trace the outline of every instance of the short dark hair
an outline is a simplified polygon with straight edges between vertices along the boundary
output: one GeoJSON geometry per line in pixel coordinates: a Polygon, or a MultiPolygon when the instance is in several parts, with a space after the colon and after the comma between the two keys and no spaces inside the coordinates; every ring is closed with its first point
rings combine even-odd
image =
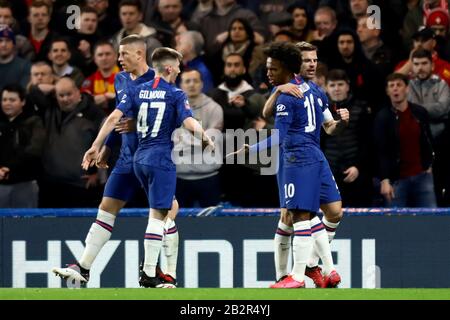
{"type": "Polygon", "coordinates": [[[298,47],[291,43],[283,42],[285,43],[274,42],[268,47],[264,48],[264,53],[269,57],[273,59],[279,60],[286,69],[293,73],[299,73],[301,66],[301,53],[298,47]]]}
{"type": "Polygon", "coordinates": [[[81,14],[86,13],[92,13],[96,15],[97,17],[98,15],[97,9],[96,11],[93,7],[91,7],[87,6],[83,6],[81,9],[81,14]]]}
{"type": "Polygon", "coordinates": [[[185,69],[184,69],[180,76],[184,75],[185,73],[194,72],[198,73],[202,82],[203,82],[203,78],[202,74],[199,69],[193,68],[187,68],[185,69]]]}
{"type": "Polygon", "coordinates": [[[178,60],[181,64],[181,62],[183,58],[182,54],[175,50],[171,48],[167,47],[160,47],[154,50],[151,58],[153,66],[157,69],[159,69],[157,65],[162,63],[163,61],[168,60],[178,60]]]}
{"type": "Polygon", "coordinates": [[[432,55],[431,51],[421,48],[416,50],[415,50],[412,55],[412,59],[417,58],[426,58],[431,62],[433,61],[432,56],[432,55]]]}
{"type": "Polygon", "coordinates": [[[329,71],[326,78],[326,83],[330,82],[331,81],[344,81],[348,83],[350,83],[350,80],[345,70],[339,69],[334,69],[330,71],[329,71]]]}
{"type": "Polygon", "coordinates": [[[393,73],[389,75],[388,75],[386,79],[386,85],[388,85],[388,83],[396,80],[400,80],[404,82],[407,86],[409,84],[409,80],[408,76],[400,73],[393,73]]]}
{"type": "Polygon", "coordinates": [[[49,15],[50,17],[52,14],[53,6],[48,4],[47,2],[40,0],[33,0],[31,4],[30,8],[34,7],[35,8],[46,7],[49,15]]]}
{"type": "Polygon", "coordinates": [[[292,40],[290,41],[295,41],[297,40],[297,36],[291,31],[283,29],[279,31],[274,35],[274,39],[275,38],[281,35],[283,35],[288,37],[292,40]]]}
{"type": "Polygon", "coordinates": [[[53,47],[53,44],[57,42],[63,42],[65,43],[67,47],[70,52],[72,51],[72,47],[70,41],[67,37],[62,36],[60,37],[56,37],[51,41],[50,45],[50,49],[54,48],[53,47]]]}
{"type": "Polygon", "coordinates": [[[12,12],[12,6],[10,2],[6,0],[0,0],[0,8],[9,8],[12,12]]]}
{"type": "Polygon", "coordinates": [[[240,54],[236,52],[230,52],[232,53],[228,53],[225,57],[223,61],[225,62],[229,57],[234,56],[239,56],[241,59],[244,65],[245,65],[245,61],[243,56],[240,54]]]}
{"type": "Polygon", "coordinates": [[[104,39],[96,42],[93,49],[93,53],[95,53],[98,47],[107,45],[111,47],[116,54],[116,49],[111,41],[104,39]]]}
{"type": "Polygon", "coordinates": [[[121,0],[118,6],[119,10],[124,6],[132,6],[136,7],[139,12],[142,12],[142,5],[140,0],[121,0]]]}
{"type": "Polygon", "coordinates": [[[5,86],[4,86],[2,90],[1,96],[3,96],[3,92],[7,91],[9,92],[13,92],[18,94],[20,100],[23,101],[26,99],[26,92],[24,88],[18,84],[9,84],[5,86]]]}

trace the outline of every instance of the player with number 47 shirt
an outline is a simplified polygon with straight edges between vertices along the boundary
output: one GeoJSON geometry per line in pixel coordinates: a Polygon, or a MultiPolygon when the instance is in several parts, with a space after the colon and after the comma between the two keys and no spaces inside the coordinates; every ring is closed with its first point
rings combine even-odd
{"type": "MultiPolygon", "coordinates": [[[[137,177],[147,195],[150,209],[148,222],[144,240],[145,257],[139,280],[140,286],[156,288],[164,287],[164,283],[156,275],[156,267],[161,249],[164,230],[164,221],[171,206],[175,194],[176,184],[176,167],[172,160],[172,151],[173,147],[172,136],[175,129],[182,125],[187,129],[200,136],[204,144],[214,148],[213,142],[205,133],[199,122],[193,118],[187,97],[184,92],[173,85],[180,71],[181,54],[170,48],[163,47],[155,50],[152,55],[152,61],[155,72],[155,79],[137,86],[128,88],[119,105],[107,118],[91,148],[85,153],[90,160],[97,155],[107,136],[124,114],[131,114],[137,119],[138,147],[134,156],[134,170],[137,177]]],[[[89,161],[85,161],[82,166],[92,165],[89,161]]]]}

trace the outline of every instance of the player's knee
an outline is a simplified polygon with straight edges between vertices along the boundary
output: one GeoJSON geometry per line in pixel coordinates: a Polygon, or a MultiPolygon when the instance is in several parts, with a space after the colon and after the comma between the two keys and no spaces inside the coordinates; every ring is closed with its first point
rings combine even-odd
{"type": "Polygon", "coordinates": [[[282,223],[288,226],[292,226],[293,222],[292,221],[292,215],[289,214],[287,210],[288,209],[282,208],[280,214],[280,219],[282,223]]]}
{"type": "Polygon", "coordinates": [[[179,211],[179,204],[177,200],[175,198],[172,203],[172,206],[168,213],[168,217],[174,221],[179,211]]]}
{"type": "Polygon", "coordinates": [[[289,212],[292,218],[292,222],[295,223],[305,221],[307,221],[311,219],[311,214],[308,212],[290,211],[289,212]]]}
{"type": "Polygon", "coordinates": [[[114,199],[110,198],[104,197],[101,202],[99,206],[99,209],[107,212],[114,215],[117,215],[122,208],[124,207],[125,203],[124,201],[114,199]]]}

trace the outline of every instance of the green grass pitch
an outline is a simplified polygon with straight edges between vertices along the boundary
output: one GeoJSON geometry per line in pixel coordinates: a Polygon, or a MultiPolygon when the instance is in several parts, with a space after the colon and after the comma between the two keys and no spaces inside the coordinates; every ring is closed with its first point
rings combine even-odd
{"type": "Polygon", "coordinates": [[[56,289],[28,288],[24,289],[0,288],[0,300],[123,300],[450,300],[450,289],[296,289],[244,289],[240,288],[228,289],[207,288],[189,289],[185,288],[169,289],[139,289],[117,288],[91,289],[56,289]]]}

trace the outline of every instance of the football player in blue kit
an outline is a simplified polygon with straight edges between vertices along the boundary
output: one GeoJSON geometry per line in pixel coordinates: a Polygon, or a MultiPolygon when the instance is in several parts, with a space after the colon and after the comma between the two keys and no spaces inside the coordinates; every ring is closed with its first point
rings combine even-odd
{"type": "MultiPolygon", "coordinates": [[[[102,149],[97,162],[97,166],[107,168],[107,161],[111,149],[121,138],[121,147],[118,159],[107,181],[97,215],[96,221],[92,224],[85,241],[86,246],[81,257],[77,263],[66,268],[53,268],[53,272],[63,278],[71,278],[86,284],[89,280],[90,270],[92,265],[105,243],[110,239],[115,220],[120,211],[141,187],[133,170],[133,158],[138,142],[138,138],[134,128],[126,129],[135,120],[131,119],[132,114],[125,114],[115,131],[111,133],[102,149]]],[[[115,79],[116,105],[118,105],[127,90],[140,84],[153,80],[156,72],[147,65],[146,58],[146,45],[140,36],[132,35],[121,40],[118,60],[124,70],[116,75],[115,79]]],[[[166,244],[172,254],[166,257],[169,270],[167,276],[159,271],[159,276],[169,283],[176,285],[176,265],[178,246],[178,235],[173,220],[178,212],[178,203],[174,199],[172,209],[167,220],[166,224],[171,233],[166,236],[166,244]]]]}
{"type": "Polygon", "coordinates": [[[279,171],[279,186],[282,199],[282,208],[286,208],[289,216],[293,223],[294,234],[293,247],[294,264],[292,272],[281,278],[272,288],[301,288],[305,287],[304,278],[307,262],[315,246],[324,264],[325,283],[333,284],[341,280],[334,267],[327,235],[322,223],[316,216],[321,203],[333,203],[340,200],[340,195],[327,162],[320,148],[320,129],[326,118],[326,128],[334,128],[340,124],[324,117],[327,106],[322,95],[300,77],[294,75],[300,70],[301,62],[301,51],[292,44],[282,43],[274,43],[266,50],[268,77],[270,82],[274,85],[280,85],[290,82],[301,88],[303,99],[292,95],[281,93],[276,100],[276,109],[275,128],[278,129],[279,135],[272,136],[256,145],[252,146],[245,146],[237,152],[257,152],[266,147],[281,144],[283,151],[283,157],[279,171]]]}
{"type": "Polygon", "coordinates": [[[138,147],[134,156],[134,170],[139,181],[145,190],[148,198],[150,208],[147,228],[145,233],[144,244],[145,257],[139,281],[140,285],[144,287],[160,288],[167,287],[164,281],[156,275],[156,267],[161,249],[164,230],[164,221],[172,205],[176,187],[176,170],[172,158],[173,143],[172,138],[173,131],[181,125],[202,139],[203,143],[213,148],[213,142],[205,133],[199,122],[193,118],[187,97],[184,92],[173,85],[180,71],[181,54],[170,48],[162,47],[155,50],[152,56],[152,61],[155,72],[154,80],[127,89],[118,107],[108,116],[91,148],[86,152],[83,164],[86,168],[93,165],[107,136],[114,128],[123,116],[131,114],[137,119],[138,147]]]}
{"type": "MultiPolygon", "coordinates": [[[[281,214],[274,240],[275,240],[275,267],[278,281],[288,276],[287,266],[289,250],[291,246],[291,237],[293,233],[292,219],[285,208],[281,208],[281,214]]],[[[302,64],[300,72],[301,77],[310,88],[315,91],[325,105],[328,106],[328,99],[326,93],[316,84],[312,81],[315,77],[317,65],[317,48],[309,43],[305,42],[300,42],[295,45],[300,49],[302,58],[302,64]]],[[[338,225],[342,217],[342,205],[341,201],[331,201],[325,197],[321,196],[320,208],[324,213],[322,223],[326,230],[329,242],[333,240],[338,225]]],[[[319,254],[316,245],[308,261],[305,274],[312,279],[317,287],[336,287],[340,280],[334,273],[327,277],[323,276],[321,268],[318,266],[319,254]]],[[[326,133],[332,135],[339,134],[343,128],[345,128],[349,120],[349,113],[347,109],[343,108],[336,111],[341,120],[334,120],[329,110],[325,109],[323,128],[326,133]]],[[[291,84],[288,83],[277,87],[274,94],[269,98],[264,108],[263,115],[268,116],[272,113],[274,102],[281,92],[288,93],[295,96],[303,96],[300,90],[305,85],[291,84]]],[[[316,225],[320,223],[319,217],[314,218],[316,225]]],[[[282,185],[281,179],[281,175],[278,175],[279,181],[279,185],[282,185]]],[[[280,193],[280,200],[284,196],[280,193]]],[[[296,79],[300,79],[299,75],[296,79]]]]}

